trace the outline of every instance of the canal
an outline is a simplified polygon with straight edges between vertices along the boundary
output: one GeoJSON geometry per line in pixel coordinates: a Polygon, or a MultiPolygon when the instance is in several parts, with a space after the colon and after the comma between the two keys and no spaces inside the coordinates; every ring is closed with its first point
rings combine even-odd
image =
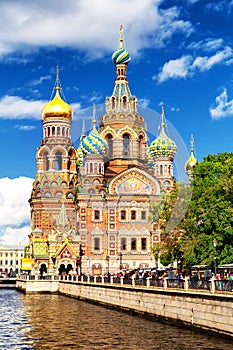
{"type": "Polygon", "coordinates": [[[58,295],[25,295],[15,290],[1,289],[0,294],[1,301],[0,306],[0,349],[19,350],[43,350],[68,349],[102,350],[106,349],[127,350],[198,350],[228,350],[232,348],[232,341],[208,334],[175,327],[157,322],[153,322],[140,317],[94,305],[74,299],[58,295]]]}

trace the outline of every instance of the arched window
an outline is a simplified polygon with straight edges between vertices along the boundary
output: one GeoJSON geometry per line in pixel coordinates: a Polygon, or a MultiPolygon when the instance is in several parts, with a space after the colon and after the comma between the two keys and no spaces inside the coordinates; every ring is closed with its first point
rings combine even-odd
{"type": "Polygon", "coordinates": [[[160,165],[160,175],[163,175],[163,165],[160,165]]]}
{"type": "Polygon", "coordinates": [[[44,158],[44,170],[49,170],[49,165],[48,152],[44,152],[43,156],[44,158]]]}
{"type": "Polygon", "coordinates": [[[124,134],[123,137],[123,157],[129,157],[130,155],[130,138],[128,134],[124,134]]]}
{"type": "Polygon", "coordinates": [[[113,138],[111,134],[109,134],[107,135],[108,151],[108,156],[110,160],[113,156],[113,138]]]}
{"type": "Polygon", "coordinates": [[[55,158],[55,170],[62,170],[62,154],[59,150],[57,153],[56,151],[55,158]]]}
{"type": "Polygon", "coordinates": [[[138,153],[139,159],[142,159],[143,157],[143,135],[140,135],[139,138],[139,152],[138,153]]]}
{"type": "Polygon", "coordinates": [[[52,136],[55,136],[55,127],[53,125],[52,130],[52,136]]]}
{"type": "Polygon", "coordinates": [[[112,109],[115,109],[115,99],[116,98],[112,97],[112,109]]]}
{"type": "Polygon", "coordinates": [[[125,96],[123,96],[123,108],[126,109],[127,107],[127,97],[125,96]]]}

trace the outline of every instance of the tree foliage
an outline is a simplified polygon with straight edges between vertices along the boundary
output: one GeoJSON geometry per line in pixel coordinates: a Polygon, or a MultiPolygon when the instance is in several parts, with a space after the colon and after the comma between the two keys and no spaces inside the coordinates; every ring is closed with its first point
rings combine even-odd
{"type": "Polygon", "coordinates": [[[222,153],[224,154],[211,155],[207,156],[203,161],[195,166],[194,173],[193,187],[188,187],[178,183],[173,192],[167,195],[155,209],[155,214],[154,219],[158,218],[158,221],[161,229],[160,258],[162,264],[166,265],[174,261],[184,257],[184,265],[189,266],[199,264],[203,264],[213,266],[214,260],[214,254],[213,239],[217,240],[216,256],[218,265],[225,263],[233,263],[233,153],[222,153]]]}

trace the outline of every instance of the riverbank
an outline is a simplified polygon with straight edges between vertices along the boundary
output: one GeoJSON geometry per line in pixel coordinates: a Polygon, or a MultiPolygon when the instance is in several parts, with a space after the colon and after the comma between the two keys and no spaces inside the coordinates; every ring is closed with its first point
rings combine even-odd
{"type": "Polygon", "coordinates": [[[182,288],[168,287],[169,283],[162,287],[150,286],[148,282],[145,286],[129,285],[125,285],[123,278],[120,283],[110,283],[114,281],[107,282],[103,279],[98,283],[96,279],[92,282],[77,281],[72,279],[70,280],[62,280],[54,277],[50,280],[17,280],[16,288],[24,293],[59,293],[63,295],[121,310],[136,314],[140,314],[149,318],[159,319],[168,323],[179,324],[186,327],[197,328],[210,332],[212,332],[233,338],[233,294],[229,292],[215,293],[211,290],[207,291],[190,290],[186,290],[182,288]]]}

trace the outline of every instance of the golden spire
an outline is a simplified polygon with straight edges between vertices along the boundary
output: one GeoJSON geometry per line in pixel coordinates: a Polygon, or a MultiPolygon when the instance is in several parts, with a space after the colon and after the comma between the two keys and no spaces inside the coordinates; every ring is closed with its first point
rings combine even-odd
{"type": "Polygon", "coordinates": [[[85,119],[83,119],[82,122],[82,131],[81,138],[82,140],[85,136],[85,119]]]}
{"type": "Polygon", "coordinates": [[[56,66],[56,75],[55,88],[56,90],[60,90],[61,88],[60,87],[59,72],[59,66],[56,66]]]}
{"type": "Polygon", "coordinates": [[[194,155],[194,139],[193,135],[191,135],[190,140],[190,151],[191,155],[194,155]]]}
{"type": "Polygon", "coordinates": [[[162,106],[162,114],[161,112],[162,119],[161,124],[161,128],[164,129],[165,125],[165,117],[164,106],[162,106]]]}
{"type": "Polygon", "coordinates": [[[96,128],[96,121],[97,123],[96,116],[96,106],[97,105],[93,104],[93,111],[92,124],[92,128],[96,128]]]}
{"type": "Polygon", "coordinates": [[[192,171],[194,167],[197,163],[197,160],[194,155],[194,139],[193,135],[191,135],[190,140],[190,156],[188,160],[185,165],[186,169],[186,170],[188,173],[192,172],[192,171]]]}
{"type": "Polygon", "coordinates": [[[123,48],[123,26],[124,25],[120,24],[120,35],[119,44],[119,48],[123,48]]]}

